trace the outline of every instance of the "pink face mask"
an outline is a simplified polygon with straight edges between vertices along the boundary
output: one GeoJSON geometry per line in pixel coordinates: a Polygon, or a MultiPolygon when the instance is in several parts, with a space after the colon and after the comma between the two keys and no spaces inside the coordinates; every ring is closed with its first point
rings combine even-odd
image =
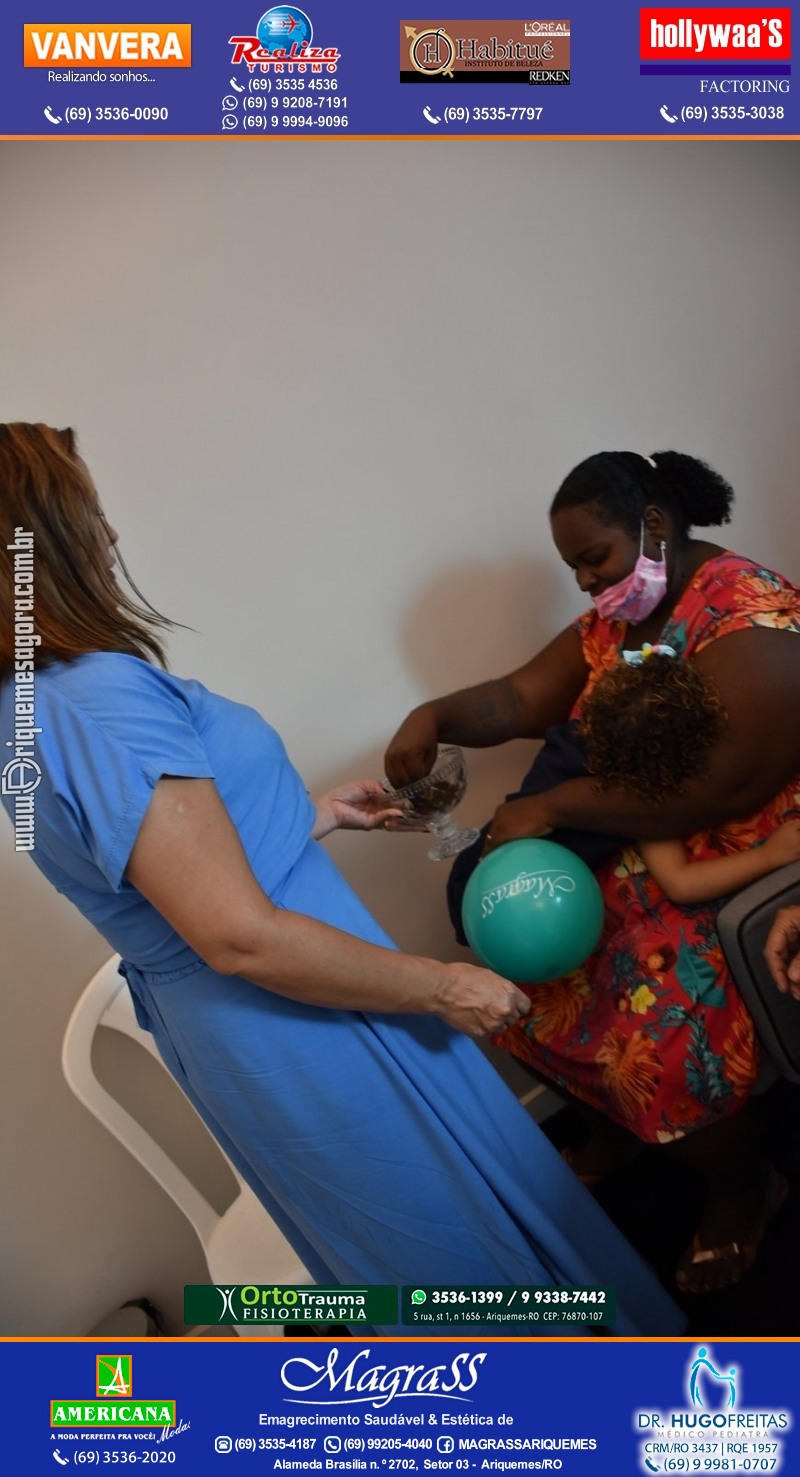
{"type": "Polygon", "coordinates": [[[646,619],[656,608],[664,597],[667,586],[667,572],[664,540],[660,541],[661,559],[657,563],[643,554],[644,526],[642,522],[639,556],[633,570],[627,577],[593,597],[593,604],[603,620],[622,620],[636,624],[646,619]]]}

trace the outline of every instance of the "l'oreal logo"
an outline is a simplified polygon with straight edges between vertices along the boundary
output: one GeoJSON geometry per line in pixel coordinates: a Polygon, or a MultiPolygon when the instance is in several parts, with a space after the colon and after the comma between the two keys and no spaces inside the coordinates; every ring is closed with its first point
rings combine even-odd
{"type": "Polygon", "coordinates": [[[466,1352],[456,1355],[450,1363],[431,1366],[405,1364],[394,1366],[370,1363],[371,1349],[363,1349],[340,1367],[340,1349],[335,1345],[322,1365],[304,1357],[288,1359],[281,1368],[281,1384],[298,1395],[286,1397],[291,1403],[318,1404],[339,1404],[368,1403],[378,1410],[396,1398],[427,1397],[464,1401],[466,1394],[476,1386],[479,1368],[487,1357],[486,1353],[470,1354],[466,1352]],[[314,1390],[321,1393],[308,1398],[314,1390]]]}
{"type": "Polygon", "coordinates": [[[191,67],[191,24],[67,24],[58,26],[43,24],[24,24],[24,67],[66,68],[94,66],[113,67],[191,67]]]}

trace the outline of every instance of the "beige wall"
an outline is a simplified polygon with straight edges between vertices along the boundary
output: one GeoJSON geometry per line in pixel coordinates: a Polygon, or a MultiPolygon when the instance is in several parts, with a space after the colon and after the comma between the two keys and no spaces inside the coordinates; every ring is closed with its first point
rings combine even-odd
{"type": "MultiPolygon", "coordinates": [[[[731,543],[800,577],[797,531],[797,143],[553,142],[302,142],[17,143],[0,146],[0,379],[2,416],[75,425],[131,568],[154,604],[195,629],[174,634],[172,667],[259,707],[280,730],[311,788],[380,769],[383,744],[412,703],[519,663],[582,605],[549,546],[545,508],[564,473],[598,448],[685,449],[715,463],[740,491],[731,543]]],[[[204,1278],[200,1251],[179,1213],[70,1096],[58,1066],[63,1027],[82,985],[108,950],[12,847],[8,824],[0,828],[0,909],[4,1013],[1,1123],[3,1128],[2,1334],[80,1334],[124,1298],[148,1293],[179,1326],[182,1283],[204,1278]]],[[[452,955],[439,869],[425,860],[423,838],[341,836],[330,845],[357,888],[404,946],[452,955]]],[[[526,749],[478,755],[464,817],[481,820],[521,768],[526,749]]]]}

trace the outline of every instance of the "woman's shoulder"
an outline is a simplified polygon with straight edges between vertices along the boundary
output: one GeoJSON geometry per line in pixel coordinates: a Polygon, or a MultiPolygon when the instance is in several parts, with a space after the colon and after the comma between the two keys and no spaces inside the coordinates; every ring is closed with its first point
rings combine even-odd
{"type": "Polygon", "coordinates": [[[800,599],[800,587],[785,576],[750,558],[728,549],[702,563],[690,586],[690,590],[705,598],[718,600],[724,591],[735,605],[744,605],[753,600],[760,604],[773,598],[780,603],[800,599]]]}
{"type": "Polygon", "coordinates": [[[124,653],[99,651],[84,654],[70,661],[59,661],[35,671],[33,688],[37,714],[57,716],[84,725],[96,725],[113,732],[128,726],[134,717],[137,723],[195,723],[202,709],[206,692],[200,683],[184,680],[138,657],[124,653]]]}
{"type": "Polygon", "coordinates": [[[725,550],[709,559],[699,568],[677,605],[661,639],[680,651],[696,655],[715,638],[756,627],[800,631],[800,588],[782,575],[752,559],[725,550]]]}
{"type": "Polygon", "coordinates": [[[152,695],[156,699],[160,696],[184,697],[200,684],[188,682],[141,658],[125,653],[106,651],[87,652],[69,661],[58,661],[34,672],[34,682],[38,689],[60,694],[77,703],[117,696],[123,699],[135,696],[139,699],[152,695]]]}

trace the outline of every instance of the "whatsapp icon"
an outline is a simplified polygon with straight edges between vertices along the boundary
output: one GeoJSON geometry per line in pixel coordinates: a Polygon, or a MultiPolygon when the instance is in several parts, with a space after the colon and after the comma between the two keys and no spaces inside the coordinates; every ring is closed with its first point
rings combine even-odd
{"type": "Polygon", "coordinates": [[[412,1291],[411,1300],[412,1304],[423,1304],[426,1300],[426,1293],[420,1289],[412,1291]]]}

